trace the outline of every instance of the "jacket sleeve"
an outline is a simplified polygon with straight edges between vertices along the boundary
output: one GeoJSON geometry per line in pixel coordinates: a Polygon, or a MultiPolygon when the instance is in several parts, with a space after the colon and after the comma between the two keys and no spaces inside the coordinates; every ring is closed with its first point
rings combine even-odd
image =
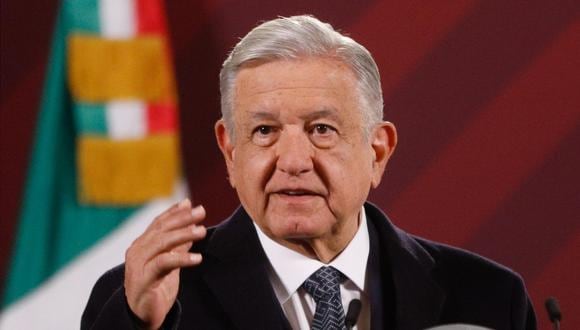
{"type": "MultiPolygon", "coordinates": [[[[139,325],[138,320],[129,307],[126,298],[123,284],[124,272],[124,265],[120,265],[101,276],[93,288],[88,302],[83,313],[81,320],[81,329],[139,329],[139,325]]],[[[167,315],[161,329],[177,329],[181,313],[181,306],[177,300],[167,315]]]]}

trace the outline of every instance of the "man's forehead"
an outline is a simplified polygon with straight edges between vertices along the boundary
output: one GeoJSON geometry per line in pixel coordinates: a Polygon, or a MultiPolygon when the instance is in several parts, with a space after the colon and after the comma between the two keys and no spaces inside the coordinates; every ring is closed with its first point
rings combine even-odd
{"type": "Polygon", "coordinates": [[[321,82],[332,82],[338,80],[356,80],[354,73],[349,66],[340,60],[334,58],[320,57],[304,57],[295,59],[284,59],[269,61],[264,61],[242,66],[237,75],[236,81],[244,80],[245,85],[236,84],[237,88],[242,87],[246,87],[248,83],[258,84],[262,84],[266,87],[279,88],[284,88],[287,79],[292,79],[291,83],[300,82],[306,87],[311,88],[326,88],[329,86],[316,86],[321,82]],[[276,78],[282,78],[277,81],[276,78]]]}
{"type": "MultiPolygon", "coordinates": [[[[330,119],[339,122],[341,121],[336,109],[332,107],[323,107],[318,110],[305,111],[297,114],[299,118],[307,122],[322,118],[330,119]]],[[[246,114],[250,120],[258,121],[263,120],[279,120],[281,115],[280,111],[274,110],[251,110],[246,112],[246,114]]]]}
{"type": "Polygon", "coordinates": [[[260,120],[285,121],[301,120],[307,122],[322,118],[329,119],[336,123],[343,123],[347,120],[359,120],[360,111],[358,97],[358,90],[354,73],[341,61],[331,58],[310,57],[293,60],[281,60],[266,62],[249,66],[240,71],[236,80],[233,96],[233,118],[237,121],[241,120],[249,125],[260,120]]]}
{"type": "Polygon", "coordinates": [[[259,59],[257,60],[249,60],[243,63],[239,67],[238,72],[239,72],[245,69],[251,69],[270,64],[283,64],[298,65],[304,63],[312,62],[323,61],[327,63],[333,63],[335,66],[340,67],[350,68],[350,66],[342,59],[338,57],[329,55],[300,55],[296,57],[282,58],[259,59]]]}
{"type": "MultiPolygon", "coordinates": [[[[324,98],[338,101],[353,96],[351,92],[355,90],[356,80],[350,69],[334,60],[322,58],[310,58],[297,61],[275,61],[256,66],[245,68],[239,72],[235,82],[233,97],[236,104],[256,101],[272,103],[269,105],[275,107],[275,103],[285,98],[289,99],[298,98],[304,99],[311,98],[320,100],[324,98]]],[[[328,106],[326,103],[320,106],[328,106]]]]}

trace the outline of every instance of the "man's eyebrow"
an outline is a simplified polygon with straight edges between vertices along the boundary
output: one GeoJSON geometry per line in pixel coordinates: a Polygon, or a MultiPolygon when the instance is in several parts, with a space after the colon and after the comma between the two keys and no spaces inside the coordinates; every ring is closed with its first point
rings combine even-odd
{"type": "MultiPolygon", "coordinates": [[[[308,113],[299,117],[308,122],[316,120],[322,118],[328,118],[338,123],[342,122],[340,118],[337,113],[337,111],[331,108],[323,108],[323,109],[308,113]]],[[[250,111],[249,115],[252,120],[277,120],[279,117],[279,113],[273,113],[269,111],[261,111],[250,111]]]]}
{"type": "Polygon", "coordinates": [[[249,114],[251,118],[251,119],[258,120],[274,120],[278,118],[278,114],[270,113],[272,112],[262,111],[251,111],[249,114]]]}
{"type": "Polygon", "coordinates": [[[300,117],[306,121],[311,121],[322,118],[328,118],[336,122],[340,123],[342,122],[339,116],[338,115],[336,110],[328,108],[326,108],[310,113],[300,117]]]}

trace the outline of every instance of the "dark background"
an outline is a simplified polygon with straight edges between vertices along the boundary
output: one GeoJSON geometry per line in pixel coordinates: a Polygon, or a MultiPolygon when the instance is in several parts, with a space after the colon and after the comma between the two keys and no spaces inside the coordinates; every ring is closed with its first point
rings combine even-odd
{"type": "MultiPolygon", "coordinates": [[[[381,70],[387,119],[395,123],[399,131],[400,143],[380,188],[372,192],[371,200],[380,205],[400,227],[422,236],[467,248],[503,263],[522,274],[534,301],[542,328],[548,328],[542,301],[549,295],[556,295],[561,301],[566,329],[580,326],[577,304],[580,294],[580,78],[580,13],[577,1],[232,1],[170,0],[166,4],[180,97],[182,148],[189,185],[194,202],[205,204],[211,224],[228,215],[238,203],[235,194],[227,185],[224,165],[213,138],[213,124],[219,116],[218,71],[229,49],[259,21],[294,14],[311,13],[348,33],[372,52],[381,70]]],[[[13,240],[34,132],[51,35],[58,6],[55,0],[33,1],[1,0],[1,124],[0,273],[3,280],[13,240]]]]}

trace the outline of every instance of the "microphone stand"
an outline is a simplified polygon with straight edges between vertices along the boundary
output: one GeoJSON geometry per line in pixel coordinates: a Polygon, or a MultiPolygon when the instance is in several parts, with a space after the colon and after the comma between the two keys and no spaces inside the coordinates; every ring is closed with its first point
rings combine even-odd
{"type": "Polygon", "coordinates": [[[349,304],[345,319],[346,330],[350,330],[353,328],[357,321],[361,310],[362,305],[360,300],[358,299],[353,299],[349,304]]]}
{"type": "Polygon", "coordinates": [[[560,322],[562,318],[562,316],[558,301],[555,297],[549,297],[545,302],[545,307],[547,311],[549,318],[552,323],[553,327],[554,330],[560,330],[560,322]]]}

